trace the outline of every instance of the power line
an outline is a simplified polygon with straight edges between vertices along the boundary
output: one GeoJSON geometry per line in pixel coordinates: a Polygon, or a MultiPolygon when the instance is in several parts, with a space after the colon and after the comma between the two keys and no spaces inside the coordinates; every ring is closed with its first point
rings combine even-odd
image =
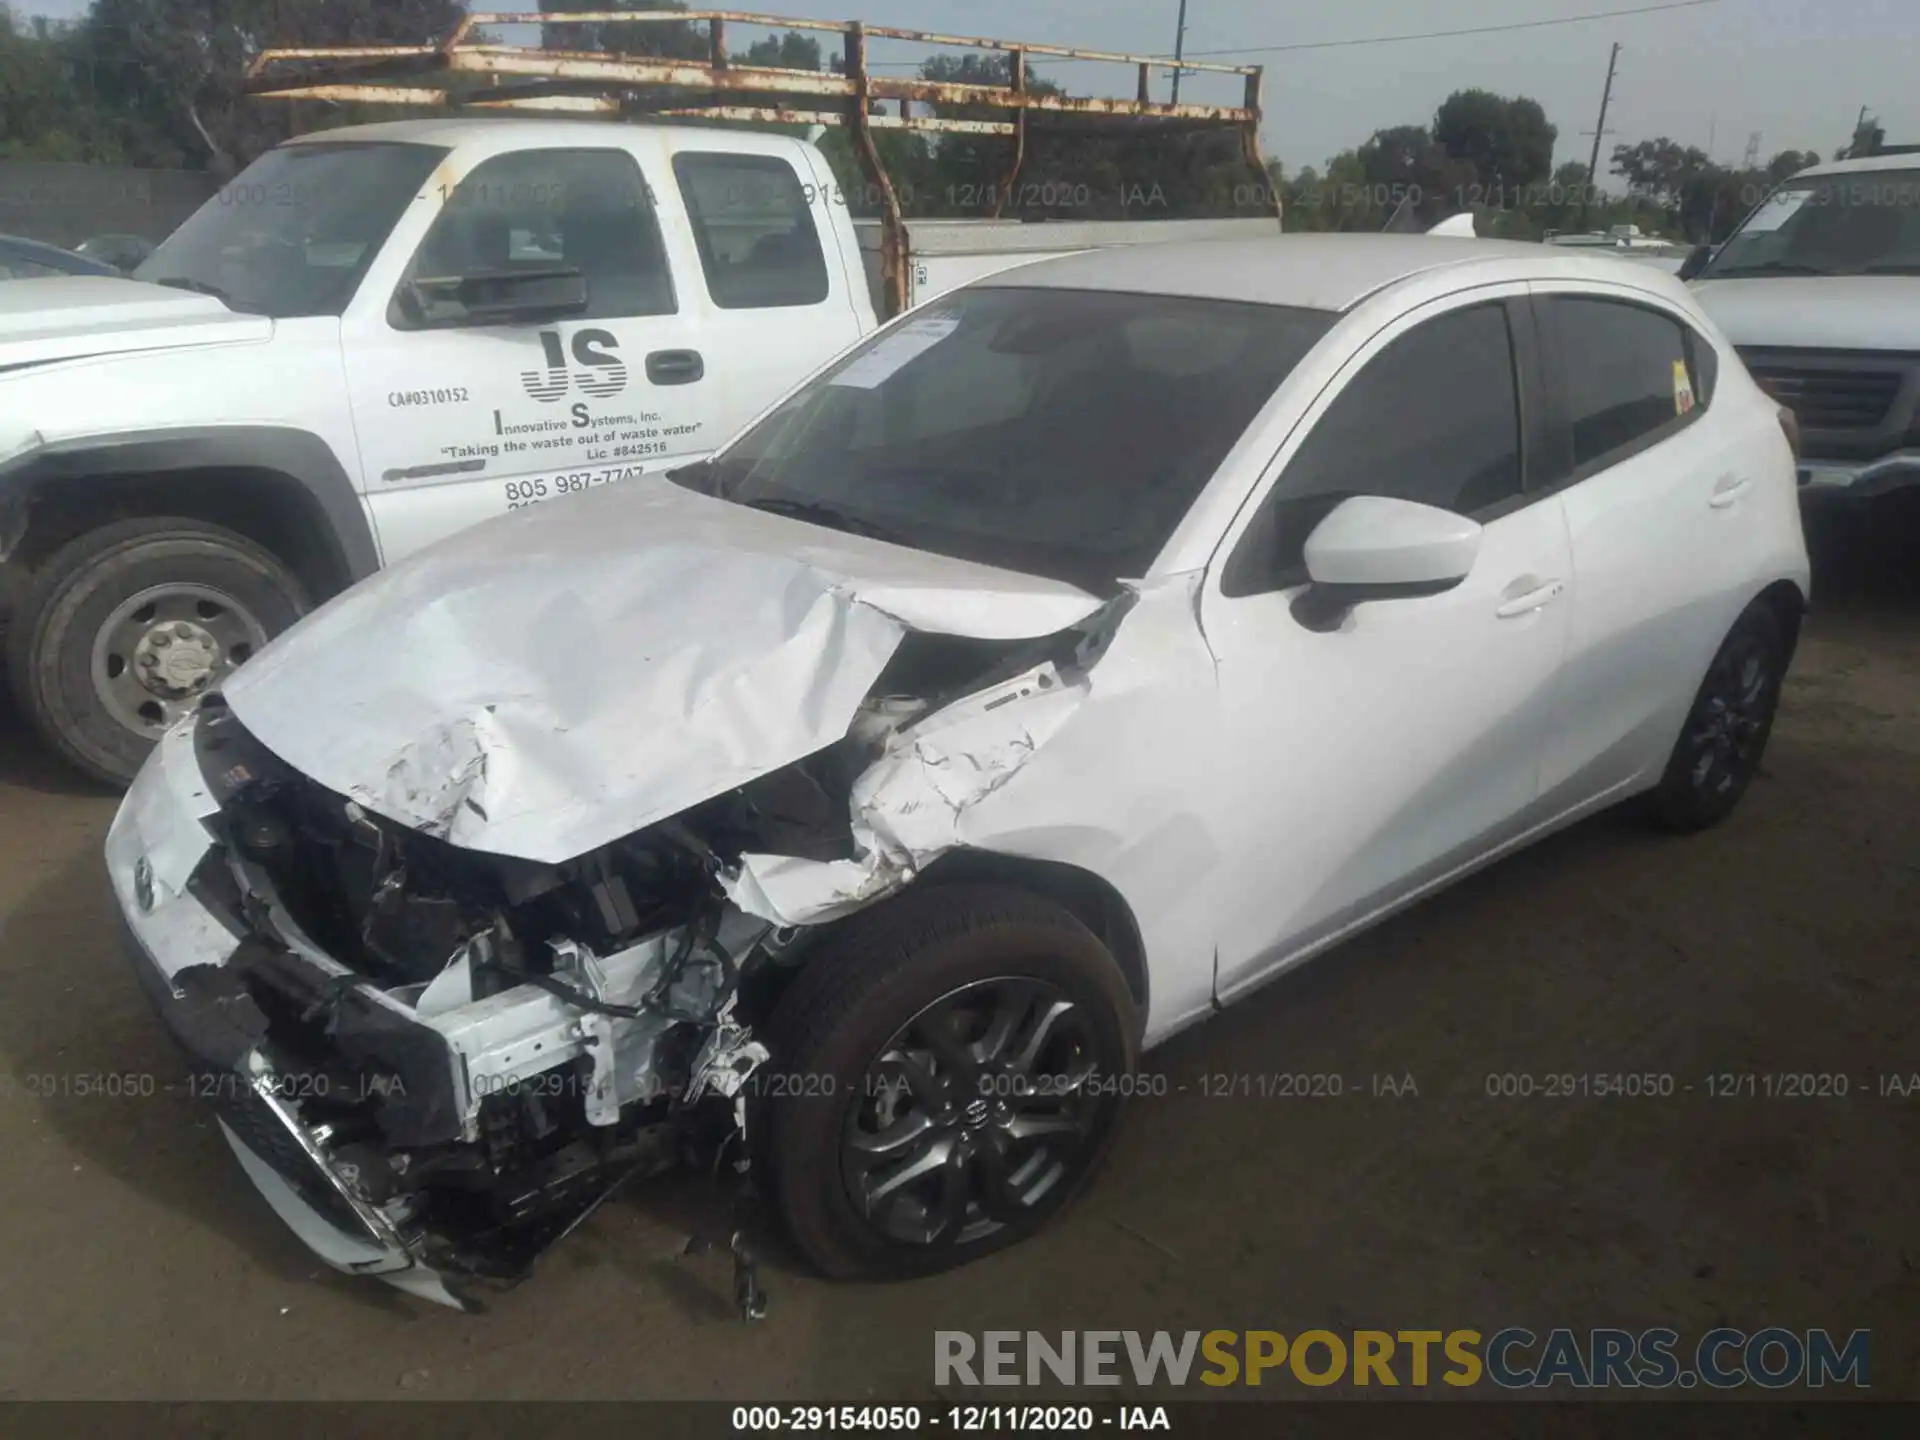
{"type": "Polygon", "coordinates": [[[1667,3],[1554,18],[1430,32],[1265,46],[1250,46],[1188,52],[1197,56],[1262,54],[1363,46],[1497,33],[1575,24],[1718,4],[1722,0],[1667,0],[1667,3]]]}
{"type": "MultiPolygon", "coordinates": [[[[1184,52],[1193,56],[1234,56],[1345,48],[1490,34],[1593,22],[1719,4],[1723,0],[1666,0],[1659,4],[1538,20],[1510,22],[1486,26],[1428,32],[1261,46],[1247,46],[1184,52]]],[[[869,62],[873,69],[914,69],[922,62],[869,62]]],[[[1047,56],[1046,63],[1109,63],[1073,57],[1047,56]]]]}

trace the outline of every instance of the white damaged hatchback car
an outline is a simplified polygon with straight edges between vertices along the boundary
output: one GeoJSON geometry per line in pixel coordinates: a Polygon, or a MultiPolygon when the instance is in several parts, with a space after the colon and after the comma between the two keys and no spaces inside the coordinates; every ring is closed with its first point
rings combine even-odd
{"type": "Polygon", "coordinates": [[[832,1275],[904,1275],[962,1262],[1033,1232],[1079,1188],[1111,1140],[1139,1053],[1277,973],[1512,849],[1630,796],[1679,829],[1725,817],[1757,769],[1809,589],[1790,441],[1779,414],[1684,288],[1650,268],[1526,246],[1416,237],[1296,237],[1109,251],[1038,263],[948,294],[863,341],[706,462],[503,516],[376,575],[292,628],[165,737],[125,800],[106,848],[137,971],[210,1086],[240,1165],[277,1211],[326,1261],[456,1304],[517,1275],[618,1185],[685,1158],[748,1173],[806,1259],[832,1275]]]}

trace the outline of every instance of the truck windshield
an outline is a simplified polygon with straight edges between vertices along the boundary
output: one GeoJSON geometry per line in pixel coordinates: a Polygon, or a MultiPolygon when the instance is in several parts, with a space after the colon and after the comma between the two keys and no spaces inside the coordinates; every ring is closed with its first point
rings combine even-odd
{"type": "Polygon", "coordinates": [[[969,288],[944,297],[882,332],[799,391],[713,459],[672,473],[678,483],[736,502],[930,551],[1061,579],[1103,593],[1144,574],[1219,463],[1278,385],[1338,317],[1330,312],[1146,294],[1006,286],[969,288]]]}
{"type": "Polygon", "coordinates": [[[1789,182],[1760,205],[1698,278],[1711,279],[1769,276],[1920,274],[1920,169],[1893,169],[1845,173],[1789,182]]]}
{"type": "Polygon", "coordinates": [[[291,144],[267,152],[204,204],[137,268],[133,278],[214,295],[234,310],[283,318],[340,314],[404,208],[414,200],[447,150],[408,143],[291,144]]]}

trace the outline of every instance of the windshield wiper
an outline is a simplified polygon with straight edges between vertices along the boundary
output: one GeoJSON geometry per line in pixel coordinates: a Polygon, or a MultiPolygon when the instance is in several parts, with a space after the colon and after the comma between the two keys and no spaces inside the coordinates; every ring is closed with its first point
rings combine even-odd
{"type": "Polygon", "coordinates": [[[909,544],[898,533],[864,518],[850,515],[824,503],[779,496],[763,496],[739,502],[751,508],[895,544],[909,544]]]}
{"type": "Polygon", "coordinates": [[[155,279],[148,282],[170,288],[176,288],[217,298],[231,310],[241,311],[245,308],[223,289],[208,282],[185,276],[170,276],[155,279]]]}
{"type": "Polygon", "coordinates": [[[705,495],[714,496],[718,494],[718,487],[714,477],[715,467],[712,459],[704,458],[664,471],[665,478],[671,482],[705,495]]]}
{"type": "Polygon", "coordinates": [[[1697,278],[1730,278],[1746,275],[1775,274],[1809,276],[1829,276],[1835,272],[1799,262],[1779,260],[1769,260],[1752,264],[1711,268],[1697,278]]]}
{"type": "Polygon", "coordinates": [[[1874,262],[1865,266],[1860,273],[1867,274],[1906,275],[1920,274],[1920,261],[1874,262]]]}

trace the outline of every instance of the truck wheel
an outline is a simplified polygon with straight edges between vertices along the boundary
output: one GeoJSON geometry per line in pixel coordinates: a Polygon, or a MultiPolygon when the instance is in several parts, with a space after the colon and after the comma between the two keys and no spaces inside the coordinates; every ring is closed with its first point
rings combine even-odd
{"type": "Polygon", "coordinates": [[[67,760],[94,778],[121,785],[129,782],[159,735],[234,668],[302,614],[308,605],[299,582],[275,556],[239,534],[192,519],[155,517],[117,521],[74,539],[39,566],[9,630],[8,668],[17,703],[44,739],[67,760]]]}
{"type": "Polygon", "coordinates": [[[780,1215],[806,1258],[828,1276],[901,1277],[947,1269],[1017,1242],[1034,1232],[1077,1192],[1110,1147],[1136,1059],[1134,1006],[1118,966],[1097,937],[1063,908],[1016,888],[938,885],[907,893],[851,920],[793,980],[765,1031],[773,1058],[757,1078],[748,1131],[780,1215]]]}

